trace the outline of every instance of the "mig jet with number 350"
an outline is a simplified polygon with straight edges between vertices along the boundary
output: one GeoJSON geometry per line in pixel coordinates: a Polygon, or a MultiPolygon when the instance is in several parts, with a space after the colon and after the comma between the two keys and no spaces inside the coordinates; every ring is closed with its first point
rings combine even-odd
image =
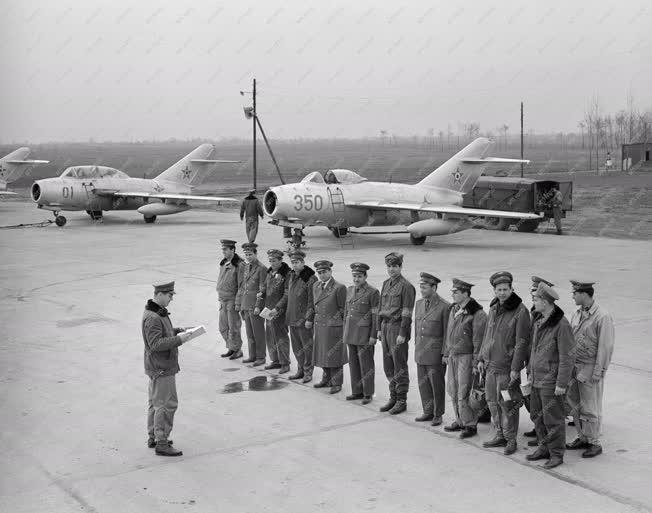
{"type": "MultiPolygon", "coordinates": [[[[486,157],[492,142],[485,138],[477,138],[415,185],[381,182],[372,182],[352,171],[343,169],[328,170],[323,177],[319,171],[312,172],[300,182],[270,188],[264,195],[263,206],[266,214],[272,218],[271,223],[285,227],[294,228],[296,233],[306,226],[324,226],[329,228],[336,237],[344,236],[351,227],[356,234],[385,233],[389,230],[375,227],[393,227],[392,232],[409,232],[411,242],[416,245],[424,244],[427,236],[451,234],[474,227],[473,218],[483,217],[529,219],[541,219],[538,214],[462,207],[463,195],[470,192],[487,166],[499,163],[512,164],[529,163],[529,160],[486,157]]],[[[295,245],[303,242],[299,239],[294,241],[295,245]]]]}
{"type": "Polygon", "coordinates": [[[240,202],[235,198],[193,195],[194,188],[201,183],[212,165],[222,163],[238,163],[239,161],[207,159],[215,148],[210,144],[202,144],[179,161],[153,179],[132,178],[122,171],[111,167],[91,165],[69,167],[58,177],[35,181],[31,189],[31,196],[39,208],[54,211],[56,225],[61,226],[66,225],[66,218],[58,212],[63,211],[86,211],[92,219],[102,219],[103,211],[116,210],[136,210],[143,215],[145,223],[153,223],[158,215],[167,215],[182,212],[193,208],[186,202],[193,200],[216,202],[240,202]]]}

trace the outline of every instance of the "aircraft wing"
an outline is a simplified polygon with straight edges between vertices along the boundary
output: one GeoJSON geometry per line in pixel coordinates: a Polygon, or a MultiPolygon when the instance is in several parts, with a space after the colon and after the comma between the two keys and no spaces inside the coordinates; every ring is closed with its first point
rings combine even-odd
{"type": "Polygon", "coordinates": [[[242,161],[229,160],[225,160],[203,159],[193,159],[192,158],[191,163],[204,164],[226,163],[241,163],[242,161]]]}
{"type": "Polygon", "coordinates": [[[0,196],[4,196],[15,195],[17,194],[14,192],[4,190],[0,190],[0,196]]]}
{"type": "Polygon", "coordinates": [[[209,196],[180,194],[158,193],[132,192],[107,192],[104,194],[121,197],[149,198],[167,200],[198,200],[202,201],[229,202],[233,202],[240,203],[240,200],[234,198],[209,196]]]}
{"type": "Polygon", "coordinates": [[[16,165],[27,165],[42,164],[46,164],[50,162],[46,160],[9,160],[4,162],[16,165]]]}
{"type": "Polygon", "coordinates": [[[428,204],[405,203],[373,201],[351,203],[346,201],[346,207],[351,207],[394,210],[404,210],[459,215],[474,217],[494,217],[520,219],[542,219],[538,214],[473,208],[466,208],[461,206],[447,205],[436,206],[428,204]]]}
{"type": "Polygon", "coordinates": [[[486,157],[484,158],[462,158],[461,162],[473,164],[486,163],[522,163],[529,164],[531,160],[515,159],[508,158],[490,157],[486,157]]]}

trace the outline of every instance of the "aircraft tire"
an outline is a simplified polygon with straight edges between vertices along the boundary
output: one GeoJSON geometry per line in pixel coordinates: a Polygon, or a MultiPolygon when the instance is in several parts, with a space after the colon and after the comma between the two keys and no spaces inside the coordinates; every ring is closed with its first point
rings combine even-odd
{"type": "Polygon", "coordinates": [[[100,210],[96,211],[86,210],[87,214],[92,218],[90,219],[96,220],[101,219],[103,216],[103,212],[100,210]]]}
{"type": "Polygon", "coordinates": [[[157,216],[155,215],[151,216],[144,216],[144,219],[145,223],[150,224],[154,223],[156,220],[157,216]]]}
{"type": "Polygon", "coordinates": [[[522,219],[517,223],[517,231],[522,232],[534,232],[538,228],[539,222],[538,220],[522,219]]]}
{"type": "Polygon", "coordinates": [[[410,240],[413,245],[422,245],[424,244],[426,240],[426,236],[420,237],[415,237],[414,235],[410,235],[410,240]]]}
{"type": "Polygon", "coordinates": [[[58,215],[55,219],[55,224],[60,227],[62,227],[67,223],[67,219],[63,216],[62,215],[58,215]]]}
{"type": "Polygon", "coordinates": [[[490,230],[505,231],[510,227],[511,222],[508,218],[485,217],[484,222],[484,228],[490,230]]]}

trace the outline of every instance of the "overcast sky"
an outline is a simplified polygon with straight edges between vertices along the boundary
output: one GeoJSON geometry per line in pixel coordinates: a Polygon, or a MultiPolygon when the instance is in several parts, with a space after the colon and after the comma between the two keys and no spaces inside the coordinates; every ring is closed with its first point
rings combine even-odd
{"type": "Polygon", "coordinates": [[[464,2],[386,1],[291,1],[167,2],[110,0],[56,1],[3,0],[0,38],[2,79],[0,141],[42,141],[130,140],[202,137],[250,137],[251,124],[243,118],[242,106],[250,100],[237,92],[251,89],[251,78],[258,78],[260,120],[271,138],[376,136],[381,129],[404,136],[457,128],[460,122],[475,121],[485,130],[508,124],[512,133],[518,132],[520,100],[526,103],[526,127],[538,132],[575,131],[590,97],[597,94],[606,112],[624,107],[630,91],[641,109],[652,108],[652,8],[647,0],[605,1],[468,0],[464,2]]]}

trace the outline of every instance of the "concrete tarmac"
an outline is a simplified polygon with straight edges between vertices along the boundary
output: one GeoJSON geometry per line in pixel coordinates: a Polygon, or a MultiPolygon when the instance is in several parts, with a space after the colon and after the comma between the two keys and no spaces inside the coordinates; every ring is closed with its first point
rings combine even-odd
{"type": "MultiPolygon", "coordinates": [[[[532,426],[522,408],[518,452],[506,458],[500,449],[483,449],[480,444],[490,436],[488,425],[479,425],[479,436],[463,442],[441,428],[414,423],[421,410],[410,341],[411,381],[407,412],[396,417],[377,412],[388,396],[379,346],[376,351],[376,396],[369,406],[343,400],[350,391],[347,366],[343,391],[334,396],[301,384],[218,357],[225,348],[217,329],[216,279],[221,237],[244,241],[244,226],[234,212],[190,211],[146,225],[136,212],[107,213],[103,223],[94,224],[85,213],[69,213],[66,227],[0,229],[0,274],[4,292],[0,298],[0,321],[5,331],[0,354],[3,472],[0,481],[0,510],[14,512],[339,512],[343,511],[532,512],[611,512],[652,511],[652,372],[650,242],[582,237],[473,230],[428,240],[424,246],[412,246],[405,235],[355,237],[355,249],[343,250],[327,229],[308,228],[308,263],[324,257],[335,261],[334,278],[350,285],[349,263],[362,260],[370,265],[369,282],[379,287],[386,276],[383,256],[392,249],[405,253],[404,274],[417,286],[419,271],[430,271],[443,279],[439,293],[449,300],[452,276],[476,283],[473,296],[487,309],[493,293],[487,279],[493,271],[508,269],[515,275],[515,289],[529,307],[530,276],[535,273],[557,284],[562,310],[573,312],[569,278],[597,279],[597,299],[616,319],[616,348],[605,386],[603,438],[604,455],[584,461],[576,451],[566,452],[565,464],[549,472],[524,460],[530,450],[521,434],[532,426]],[[173,323],[182,326],[205,324],[209,333],[181,347],[177,384],[180,403],[171,437],[184,454],[181,458],[159,458],[146,445],[147,378],[144,374],[140,319],[153,282],[175,279],[178,293],[170,307],[173,323]]],[[[0,202],[0,225],[35,222],[52,216],[28,202],[0,202]]],[[[280,229],[262,223],[258,241],[264,262],[267,248],[286,249],[280,229]]],[[[453,411],[448,401],[444,421],[451,421],[453,411]]],[[[575,438],[574,428],[568,427],[567,440],[575,438]]]]}

